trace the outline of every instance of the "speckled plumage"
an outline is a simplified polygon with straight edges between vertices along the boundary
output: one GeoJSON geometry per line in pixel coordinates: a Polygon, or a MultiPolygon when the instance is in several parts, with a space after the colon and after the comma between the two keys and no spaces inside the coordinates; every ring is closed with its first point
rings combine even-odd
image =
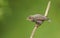
{"type": "Polygon", "coordinates": [[[48,18],[40,14],[34,14],[36,15],[32,15],[28,17],[28,20],[34,22],[38,24],[40,24],[44,21],[49,19],[48,18]]]}

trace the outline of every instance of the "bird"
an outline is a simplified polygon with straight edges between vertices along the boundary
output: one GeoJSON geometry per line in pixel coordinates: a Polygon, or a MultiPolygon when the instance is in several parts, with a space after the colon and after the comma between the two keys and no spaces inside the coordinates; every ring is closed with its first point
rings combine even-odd
{"type": "Polygon", "coordinates": [[[40,14],[36,14],[34,15],[30,15],[27,19],[30,21],[35,22],[35,23],[40,25],[40,23],[41,25],[43,21],[46,21],[50,19],[45,16],[40,14]]]}

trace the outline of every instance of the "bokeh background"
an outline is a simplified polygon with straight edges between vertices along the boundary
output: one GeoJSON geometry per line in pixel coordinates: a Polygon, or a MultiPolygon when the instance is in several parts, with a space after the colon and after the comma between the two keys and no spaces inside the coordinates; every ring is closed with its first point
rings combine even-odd
{"type": "MultiPolygon", "coordinates": [[[[36,23],[31,22],[25,19],[30,15],[37,14],[44,14],[47,4],[49,0],[0,0],[0,38],[29,38],[32,30],[35,24],[36,23]]],[[[37,30],[35,34],[34,38],[60,38],[60,0],[51,0],[51,5],[48,16],[51,20],[50,24],[48,21],[46,21],[37,29],[37,30]]]]}

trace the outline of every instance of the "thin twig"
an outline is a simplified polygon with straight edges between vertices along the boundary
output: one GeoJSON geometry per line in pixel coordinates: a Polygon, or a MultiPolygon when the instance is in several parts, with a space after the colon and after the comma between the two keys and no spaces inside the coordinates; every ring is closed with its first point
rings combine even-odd
{"type": "Polygon", "coordinates": [[[45,12],[45,16],[49,15],[48,14],[49,9],[50,7],[51,1],[49,1],[45,12]]]}
{"type": "MultiPolygon", "coordinates": [[[[40,26],[36,24],[32,31],[30,38],[33,38],[36,31],[38,27],[36,26],[40,26]]],[[[49,1],[45,12],[45,16],[47,16],[50,6],[51,1],[49,1]]]]}
{"type": "Polygon", "coordinates": [[[37,28],[38,28],[36,24],[35,27],[34,27],[32,32],[30,38],[33,38],[37,28]]]}

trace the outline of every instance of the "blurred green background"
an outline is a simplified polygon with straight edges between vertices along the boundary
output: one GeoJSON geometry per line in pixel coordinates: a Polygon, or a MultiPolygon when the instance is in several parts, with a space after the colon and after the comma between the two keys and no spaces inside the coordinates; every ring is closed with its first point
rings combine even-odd
{"type": "MultiPolygon", "coordinates": [[[[29,21],[26,20],[26,19],[29,15],[38,14],[39,13],[40,14],[44,14],[47,4],[49,0],[0,0],[0,38],[29,38],[32,30],[35,24],[36,23],[33,23],[29,21]]],[[[48,16],[51,20],[51,22],[50,23],[46,21],[38,28],[35,34],[34,38],[60,38],[60,0],[51,0],[51,5],[48,16]]]]}

